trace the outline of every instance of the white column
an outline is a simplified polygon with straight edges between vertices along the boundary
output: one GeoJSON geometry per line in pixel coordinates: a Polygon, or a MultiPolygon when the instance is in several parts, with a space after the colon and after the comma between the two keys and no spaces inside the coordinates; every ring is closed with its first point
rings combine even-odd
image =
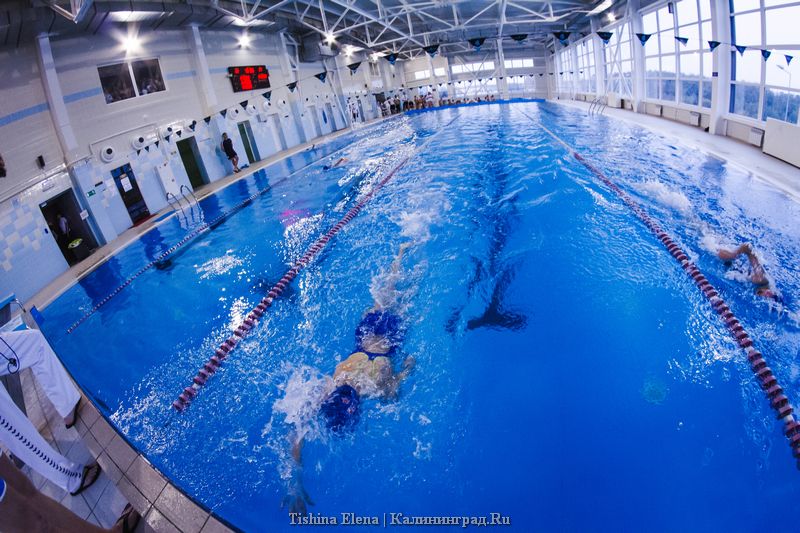
{"type": "Polygon", "coordinates": [[[595,91],[598,96],[606,96],[606,76],[605,53],[605,46],[601,38],[595,33],[601,29],[601,25],[596,17],[592,17],[591,22],[592,39],[594,51],[595,75],[596,85],[595,91]]]}
{"type": "Polygon", "coordinates": [[[197,73],[200,83],[200,91],[204,105],[204,114],[209,115],[214,112],[218,102],[211,79],[208,65],[199,29],[197,25],[193,24],[188,28],[192,55],[197,73]]]}
{"type": "Polygon", "coordinates": [[[645,113],[645,107],[644,102],[645,96],[645,57],[644,46],[642,46],[635,34],[643,32],[643,24],[641,15],[639,11],[640,7],[640,0],[629,0],[627,13],[631,27],[631,36],[633,68],[632,73],[632,88],[633,112],[645,113]]]}
{"type": "Polygon", "coordinates": [[[55,127],[56,133],[67,163],[78,159],[78,145],[76,137],[70,123],[69,116],[63,98],[63,93],[58,78],[53,58],[51,45],[48,35],[42,34],[36,38],[37,57],[42,81],[45,92],[51,116],[55,127]]]}
{"type": "MultiPolygon", "coordinates": [[[[709,132],[716,135],[726,135],[726,124],[725,117],[730,107],[732,53],[729,45],[724,44],[717,47],[712,53],[712,90],[711,113],[709,132]]],[[[711,6],[712,40],[727,43],[731,43],[730,8],[727,0],[711,0],[711,6]]],[[[703,47],[707,46],[707,43],[702,43],[703,47]]]]}
{"type": "Polygon", "coordinates": [[[496,50],[497,50],[498,76],[503,79],[498,79],[498,83],[497,87],[500,94],[500,99],[507,100],[509,96],[507,75],[505,67],[504,52],[502,41],[502,37],[497,39],[497,45],[496,50]]]}

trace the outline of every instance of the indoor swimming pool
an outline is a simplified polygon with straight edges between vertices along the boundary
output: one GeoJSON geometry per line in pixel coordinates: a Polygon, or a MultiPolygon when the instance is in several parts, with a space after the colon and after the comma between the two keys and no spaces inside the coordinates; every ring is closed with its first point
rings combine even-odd
{"type": "Polygon", "coordinates": [[[296,481],[289,438],[298,432],[306,434],[302,477],[315,514],[450,516],[502,514],[520,531],[757,530],[783,526],[787,509],[800,495],[796,460],[742,352],[700,291],[663,246],[622,201],[552,135],[558,137],[630,194],[703,271],[748,331],[793,403],[799,400],[800,205],[742,169],[629,124],[549,103],[524,102],[451,108],[404,115],[356,131],[233,183],[184,213],[171,217],[119,252],[45,308],[42,329],[75,379],[122,434],[177,486],[232,525],[246,531],[272,530],[288,523],[284,497],[296,481]],[[417,362],[395,401],[363,400],[359,424],[343,435],[333,435],[315,412],[335,366],[354,350],[354,329],[376,299],[398,311],[406,332],[394,369],[410,354],[417,362]],[[295,278],[182,413],[171,406],[206,361],[300,255],[396,168],[389,180],[295,278]],[[784,300],[780,305],[754,295],[742,258],[729,267],[716,257],[717,248],[751,242],[784,300]],[[390,267],[401,243],[412,243],[395,278],[390,267]],[[193,236],[165,258],[159,256],[189,235],[193,236]]]}

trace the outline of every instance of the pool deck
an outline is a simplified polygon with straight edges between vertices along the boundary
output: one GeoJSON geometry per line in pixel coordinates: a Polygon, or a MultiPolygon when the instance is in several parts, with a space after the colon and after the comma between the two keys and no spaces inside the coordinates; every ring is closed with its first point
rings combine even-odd
{"type": "MultiPolygon", "coordinates": [[[[748,172],[753,176],[769,184],[785,193],[800,203],[800,168],[763,153],[761,149],[753,145],[728,137],[709,134],[701,128],[659,117],[631,111],[626,109],[606,108],[603,115],[641,126],[665,137],[671,142],[684,147],[688,150],[700,150],[737,166],[748,172]]],[[[580,109],[588,112],[590,102],[566,100],[551,101],[569,107],[580,109]]]]}
{"type": "MultiPolygon", "coordinates": [[[[26,403],[31,420],[53,446],[72,460],[83,462],[96,458],[104,471],[93,487],[76,497],[71,496],[26,467],[26,471],[39,489],[85,519],[103,527],[110,527],[128,501],[145,517],[137,531],[211,533],[231,531],[224,523],[185,495],[122,438],[86,397],[76,427],[66,431],[63,423],[29,371],[22,371],[21,377],[26,403]]],[[[743,168],[800,201],[800,169],[766,155],[757,148],[729,138],[711,135],[698,128],[656,117],[615,109],[607,109],[605,115],[645,127],[691,150],[700,149],[743,168]]],[[[57,278],[25,304],[43,308],[94,268],[147,231],[170,217],[158,220],[171,209],[166,209],[143,224],[130,229],[57,278]]],[[[353,130],[346,128],[270,157],[242,171],[200,188],[195,194],[201,199],[267,166],[308,149],[314,144],[329,141],[353,130]]],[[[562,105],[587,110],[589,103],[557,101],[562,105]]]]}

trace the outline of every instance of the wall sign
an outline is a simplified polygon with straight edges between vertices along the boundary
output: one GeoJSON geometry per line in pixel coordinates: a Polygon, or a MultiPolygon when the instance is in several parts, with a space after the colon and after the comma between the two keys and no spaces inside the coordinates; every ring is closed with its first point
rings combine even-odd
{"type": "Polygon", "coordinates": [[[263,65],[258,66],[244,66],[228,67],[228,76],[231,80],[234,92],[239,92],[270,88],[268,69],[263,65]]]}

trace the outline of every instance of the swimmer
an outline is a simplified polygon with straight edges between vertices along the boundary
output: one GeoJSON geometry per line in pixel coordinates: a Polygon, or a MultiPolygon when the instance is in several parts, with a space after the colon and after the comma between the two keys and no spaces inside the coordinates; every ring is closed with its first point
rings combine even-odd
{"type": "Polygon", "coordinates": [[[733,250],[719,249],[718,256],[725,262],[726,266],[730,266],[735,259],[741,255],[746,256],[748,260],[750,269],[748,275],[749,279],[755,286],[755,294],[759,296],[777,301],[780,301],[780,296],[772,285],[766,274],[765,269],[753,251],[752,247],[749,243],[745,243],[733,250]]]}
{"type": "MultiPolygon", "coordinates": [[[[415,366],[415,359],[411,356],[406,357],[401,371],[394,372],[393,359],[402,340],[403,332],[401,318],[393,312],[390,306],[376,300],[372,308],[367,311],[355,331],[356,350],[346,359],[337,364],[327,392],[322,400],[320,411],[327,427],[336,434],[352,429],[359,419],[361,401],[366,398],[376,398],[388,400],[396,399],[400,384],[408,376],[415,366]]],[[[307,504],[313,504],[303,486],[301,477],[304,436],[301,432],[292,436],[292,456],[296,464],[292,481],[285,502],[289,503],[290,513],[307,514],[307,504]]],[[[401,265],[402,258],[411,243],[403,243],[392,265],[389,282],[384,289],[387,293],[394,292],[401,265]]]]}
{"type": "Polygon", "coordinates": [[[324,165],[322,169],[326,171],[340,166],[349,161],[348,160],[347,158],[341,157],[343,158],[339,158],[336,162],[331,165],[324,165]]]}

